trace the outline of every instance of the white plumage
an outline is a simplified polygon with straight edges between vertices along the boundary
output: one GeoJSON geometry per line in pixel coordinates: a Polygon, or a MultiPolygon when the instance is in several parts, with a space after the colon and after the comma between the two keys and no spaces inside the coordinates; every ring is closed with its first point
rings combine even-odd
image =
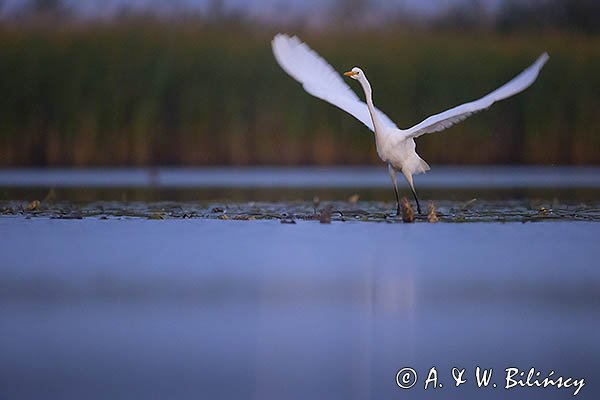
{"type": "Polygon", "coordinates": [[[374,132],[378,154],[382,160],[388,164],[390,176],[394,185],[399,212],[400,206],[396,178],[396,171],[401,171],[409,183],[420,213],[420,208],[413,182],[412,175],[430,170],[428,164],[418,156],[415,150],[416,146],[414,139],[424,134],[441,131],[477,112],[488,108],[495,102],[519,93],[531,85],[537,77],[539,72],[550,56],[544,52],[534,63],[506,84],[478,100],[463,104],[427,118],[419,124],[404,130],[399,128],[381,111],[373,105],[371,87],[363,71],[356,67],[344,74],[359,81],[365,93],[366,103],[360,100],[354,91],[344,82],[342,77],[322,58],[307,45],[297,38],[282,34],[277,34],[272,42],[273,53],[278,63],[289,75],[302,84],[307,92],[338,107],[352,115],[374,132]]]}

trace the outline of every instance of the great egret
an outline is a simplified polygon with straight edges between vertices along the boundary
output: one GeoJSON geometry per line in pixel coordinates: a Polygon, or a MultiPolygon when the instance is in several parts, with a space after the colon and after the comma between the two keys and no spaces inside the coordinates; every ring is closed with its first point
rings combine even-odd
{"type": "Polygon", "coordinates": [[[284,71],[303,85],[304,89],[310,94],[334,105],[351,114],[375,133],[375,142],[379,157],[388,164],[388,170],[394,187],[397,203],[397,213],[400,214],[400,205],[396,174],[400,170],[408,182],[417,205],[417,211],[421,213],[419,202],[413,183],[412,175],[426,172],[430,167],[415,151],[416,145],[414,139],[424,134],[441,131],[463,120],[472,114],[490,107],[493,103],[521,92],[534,82],[539,72],[549,57],[547,53],[543,53],[532,65],[503,86],[477,100],[463,104],[427,118],[420,123],[408,129],[400,129],[381,111],[374,106],[372,98],[372,90],[363,70],[357,67],[343,74],[361,83],[367,103],[362,102],[352,89],[344,82],[342,78],[329,64],[307,45],[294,36],[283,34],[277,34],[272,41],[272,47],[275,58],[284,71]]]}

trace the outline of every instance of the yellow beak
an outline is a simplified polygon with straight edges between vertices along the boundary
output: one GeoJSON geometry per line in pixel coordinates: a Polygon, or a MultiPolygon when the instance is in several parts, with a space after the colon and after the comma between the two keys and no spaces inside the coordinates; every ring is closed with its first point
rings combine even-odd
{"type": "Polygon", "coordinates": [[[358,74],[358,72],[350,71],[346,72],[343,75],[351,77],[352,76],[354,76],[358,74]]]}

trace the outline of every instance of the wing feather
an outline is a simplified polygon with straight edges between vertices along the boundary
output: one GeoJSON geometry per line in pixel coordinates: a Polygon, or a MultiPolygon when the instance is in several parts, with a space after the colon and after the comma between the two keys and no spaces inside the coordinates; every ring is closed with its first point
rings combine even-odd
{"type": "MultiPolygon", "coordinates": [[[[321,57],[317,53],[295,36],[291,37],[284,34],[277,34],[272,41],[272,47],[275,58],[282,69],[301,84],[308,93],[329,103],[343,110],[352,115],[374,132],[373,123],[367,106],[345,82],[341,76],[321,57]]],[[[376,108],[379,118],[387,125],[397,129],[396,125],[382,112],[376,108]]]]}
{"type": "Polygon", "coordinates": [[[522,91],[531,85],[536,79],[541,69],[549,58],[548,54],[544,53],[530,66],[510,81],[494,91],[479,99],[468,103],[463,104],[443,112],[429,117],[420,123],[402,132],[404,136],[414,138],[429,133],[437,132],[445,129],[465,119],[474,113],[488,108],[495,102],[514,95],[522,91]]]}

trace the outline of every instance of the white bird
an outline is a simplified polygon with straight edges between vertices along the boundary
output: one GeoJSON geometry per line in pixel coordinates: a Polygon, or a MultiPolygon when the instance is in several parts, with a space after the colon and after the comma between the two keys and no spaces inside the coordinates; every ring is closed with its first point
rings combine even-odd
{"type": "Polygon", "coordinates": [[[388,166],[388,170],[394,187],[397,203],[397,213],[400,214],[400,204],[397,183],[396,172],[400,170],[408,182],[417,205],[418,212],[421,213],[419,202],[413,183],[412,175],[427,172],[431,168],[415,151],[416,145],[414,139],[424,134],[441,131],[477,112],[488,108],[495,102],[519,93],[531,85],[537,77],[540,70],[549,58],[548,54],[544,53],[530,66],[510,81],[494,91],[477,100],[463,104],[427,118],[420,123],[408,129],[400,129],[381,111],[374,106],[372,98],[372,89],[362,69],[355,67],[343,74],[361,83],[367,103],[362,102],[353,90],[345,83],[340,75],[322,58],[306,44],[302,42],[295,36],[291,37],[285,34],[277,34],[272,41],[272,47],[275,58],[282,69],[301,84],[308,93],[332,104],[351,114],[375,133],[375,141],[378,155],[388,166]]]}

